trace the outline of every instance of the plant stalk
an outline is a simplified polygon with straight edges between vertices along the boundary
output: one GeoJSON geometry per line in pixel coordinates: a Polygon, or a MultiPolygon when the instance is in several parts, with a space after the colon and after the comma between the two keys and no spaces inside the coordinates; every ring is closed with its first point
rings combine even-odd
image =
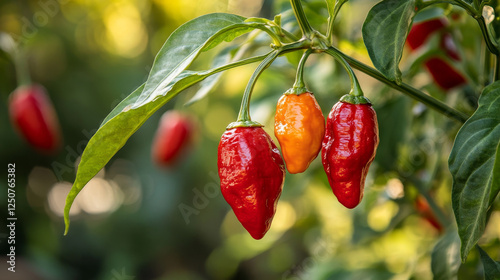
{"type": "Polygon", "coordinates": [[[252,92],[256,82],[261,73],[277,58],[280,53],[280,50],[276,50],[272,52],[261,62],[252,75],[245,89],[240,109],[238,117],[237,122],[250,122],[251,120],[249,109],[250,101],[252,92]]]}
{"type": "MultiPolygon", "coordinates": [[[[293,85],[293,89],[297,91],[298,90],[302,90],[302,92],[307,91],[305,84],[303,80],[303,72],[305,63],[307,59],[312,52],[312,49],[307,49],[304,53],[300,61],[299,62],[296,74],[296,79],[293,85]]],[[[295,92],[298,93],[300,92],[295,92]]]]}
{"type": "Polygon", "coordinates": [[[304,37],[310,39],[313,33],[313,30],[310,24],[307,19],[300,0],[290,0],[291,5],[299,25],[304,37]]]}
{"type": "Polygon", "coordinates": [[[341,54],[340,56],[340,51],[337,50],[332,47],[329,47],[325,52],[329,54],[335,58],[344,67],[348,74],[350,79],[351,85],[351,90],[350,94],[354,96],[363,96],[363,93],[360,86],[356,76],[355,75],[350,65],[349,64],[341,54]]]}
{"type": "Polygon", "coordinates": [[[414,88],[407,84],[403,83],[400,85],[386,78],[385,76],[375,69],[343,53],[339,50],[334,47],[331,47],[328,49],[330,53],[335,53],[349,63],[353,67],[376,79],[397,90],[421,102],[429,107],[434,109],[446,116],[454,119],[462,123],[464,123],[469,117],[469,116],[451,107],[429,95],[426,94],[414,88]]]}
{"type": "Polygon", "coordinates": [[[481,30],[482,34],[487,46],[489,51],[493,54],[497,56],[500,54],[496,44],[492,41],[486,25],[484,17],[481,15],[480,17],[476,18],[476,20],[478,23],[481,30]]]}

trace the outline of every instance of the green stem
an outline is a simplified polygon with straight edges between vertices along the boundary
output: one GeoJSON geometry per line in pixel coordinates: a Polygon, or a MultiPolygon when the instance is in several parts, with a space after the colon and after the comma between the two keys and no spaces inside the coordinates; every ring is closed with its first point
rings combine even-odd
{"type": "Polygon", "coordinates": [[[15,66],[15,69],[18,87],[19,86],[27,85],[31,84],[31,81],[28,69],[27,61],[26,60],[23,51],[22,51],[18,49],[14,50],[12,55],[14,56],[13,58],[15,66]]]}
{"type": "Polygon", "coordinates": [[[337,16],[341,8],[346,1],[342,1],[336,0],[333,13],[328,19],[328,28],[326,36],[331,45],[332,43],[333,45],[333,35],[334,23],[337,16]]]}
{"type": "Polygon", "coordinates": [[[404,83],[400,85],[386,78],[385,76],[375,69],[351,57],[346,55],[339,50],[333,47],[331,47],[327,50],[331,53],[335,53],[340,56],[344,59],[353,67],[376,79],[397,90],[421,102],[431,108],[436,110],[442,114],[463,123],[470,117],[465,114],[450,107],[444,103],[438,100],[433,97],[422,92],[404,83]]]}
{"type": "Polygon", "coordinates": [[[279,50],[275,50],[268,54],[265,59],[261,62],[252,75],[245,89],[237,121],[237,123],[247,124],[252,126],[259,125],[256,123],[252,123],[250,115],[249,110],[250,101],[252,92],[256,82],[261,73],[277,58],[281,51],[279,50]]]}
{"type": "Polygon", "coordinates": [[[254,24],[256,25],[252,25],[252,26],[265,32],[270,36],[273,41],[274,45],[281,48],[282,44],[280,40],[279,36],[272,31],[266,27],[259,24],[254,24]]]}
{"type": "Polygon", "coordinates": [[[307,49],[311,47],[310,41],[306,40],[302,40],[297,42],[284,45],[281,47],[265,55],[265,59],[261,62],[252,75],[246,87],[244,92],[240,109],[237,121],[230,124],[227,128],[228,129],[236,127],[263,126],[256,122],[251,121],[250,112],[249,108],[250,104],[251,95],[256,82],[261,73],[281,54],[302,49],[307,49]]]}
{"type": "Polygon", "coordinates": [[[292,89],[292,93],[299,94],[303,93],[308,91],[303,80],[303,72],[305,63],[307,59],[312,52],[312,49],[307,49],[304,53],[300,61],[299,62],[296,75],[296,79],[292,89]]]}
{"type": "Polygon", "coordinates": [[[281,28],[282,31],[285,36],[295,42],[301,40],[298,38],[293,34],[283,28],[281,28]]]}
{"type": "Polygon", "coordinates": [[[489,33],[483,16],[481,15],[480,17],[476,17],[476,21],[477,21],[481,30],[482,34],[487,46],[489,51],[493,54],[498,56],[500,54],[496,44],[492,41],[489,33]]]}
{"type": "Polygon", "coordinates": [[[481,47],[481,51],[483,59],[483,69],[482,76],[479,82],[481,86],[487,86],[491,81],[491,52],[489,52],[486,48],[486,44],[482,42],[481,47]]]}
{"type": "Polygon", "coordinates": [[[302,6],[300,0],[290,0],[292,8],[296,17],[301,30],[305,38],[310,38],[313,32],[313,30],[307,19],[302,6]]]}
{"type": "Polygon", "coordinates": [[[363,93],[360,86],[358,81],[352,69],[345,59],[341,54],[340,56],[340,51],[339,51],[332,47],[329,47],[325,52],[333,57],[338,60],[348,73],[351,83],[351,90],[350,95],[362,97],[363,93]]]}

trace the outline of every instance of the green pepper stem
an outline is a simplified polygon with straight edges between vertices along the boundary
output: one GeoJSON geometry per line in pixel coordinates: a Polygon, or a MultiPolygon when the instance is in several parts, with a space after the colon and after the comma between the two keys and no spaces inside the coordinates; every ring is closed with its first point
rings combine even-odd
{"type": "Polygon", "coordinates": [[[479,17],[475,18],[478,23],[484,39],[488,48],[489,51],[493,54],[497,56],[500,54],[498,48],[498,47],[495,42],[492,41],[486,25],[484,17],[482,15],[479,17]]]}
{"type": "Polygon", "coordinates": [[[252,92],[256,82],[261,73],[277,58],[281,51],[280,50],[276,50],[272,52],[261,62],[252,75],[245,89],[240,109],[238,117],[237,122],[250,122],[251,120],[249,109],[250,101],[252,92]]]}
{"type": "Polygon", "coordinates": [[[356,97],[362,97],[364,96],[356,76],[355,75],[351,67],[337,49],[331,47],[324,51],[328,54],[332,56],[340,62],[343,67],[344,67],[348,74],[351,82],[351,91],[349,94],[356,97]]]}
{"type": "Polygon", "coordinates": [[[271,38],[275,46],[280,47],[282,46],[282,44],[280,40],[279,36],[272,31],[266,27],[258,24],[256,24],[252,26],[263,31],[267,33],[271,38]]]}
{"type": "Polygon", "coordinates": [[[302,56],[301,60],[299,62],[297,70],[295,84],[294,82],[293,89],[297,95],[304,92],[308,90],[307,89],[303,80],[303,72],[305,63],[307,59],[312,52],[312,49],[307,49],[302,56]],[[297,92],[300,91],[302,92],[297,92]]]}
{"type": "Polygon", "coordinates": [[[376,79],[397,90],[424,104],[446,116],[454,119],[463,123],[470,117],[465,114],[450,107],[444,103],[431,96],[424,93],[404,83],[400,85],[388,79],[381,73],[375,69],[343,53],[339,50],[331,46],[328,50],[329,53],[335,53],[340,56],[346,61],[353,67],[376,79]]]}
{"type": "Polygon", "coordinates": [[[13,60],[15,68],[17,82],[18,86],[31,84],[31,80],[26,59],[23,51],[19,49],[14,49],[12,52],[13,60]]]}
{"type": "Polygon", "coordinates": [[[337,16],[341,8],[346,1],[340,1],[340,2],[337,0],[336,1],[334,5],[334,9],[333,13],[328,19],[328,28],[326,36],[331,44],[333,44],[333,35],[334,23],[337,16]]]}
{"type": "Polygon", "coordinates": [[[308,21],[303,9],[302,5],[300,0],[290,0],[291,5],[294,13],[304,37],[309,39],[311,36],[313,32],[313,30],[309,22],[308,21]]]}

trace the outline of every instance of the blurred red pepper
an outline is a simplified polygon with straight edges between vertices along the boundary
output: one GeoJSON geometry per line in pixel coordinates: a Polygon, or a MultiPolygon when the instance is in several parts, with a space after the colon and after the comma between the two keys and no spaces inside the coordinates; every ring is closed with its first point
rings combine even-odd
{"type": "MultiPolygon", "coordinates": [[[[460,61],[461,59],[453,39],[449,33],[440,31],[448,25],[448,21],[442,17],[441,17],[417,23],[413,25],[407,37],[407,42],[409,47],[412,51],[417,49],[424,45],[431,35],[437,32],[440,32],[440,43],[439,48],[444,51],[447,57],[455,61],[460,61]]],[[[445,90],[448,90],[464,84],[467,82],[463,75],[441,57],[437,56],[432,56],[425,61],[424,64],[438,86],[445,90]]]]}
{"type": "Polygon", "coordinates": [[[54,108],[45,90],[41,85],[33,84],[34,85],[20,86],[9,96],[9,112],[11,121],[13,125],[30,145],[38,151],[44,154],[54,154],[60,147],[62,141],[61,136],[60,125],[54,108]]]}
{"type": "Polygon", "coordinates": [[[152,149],[151,151],[154,162],[161,166],[168,166],[173,164],[184,150],[191,140],[193,131],[193,124],[190,118],[176,111],[168,111],[163,114],[160,123],[153,141],[152,149]]]}
{"type": "Polygon", "coordinates": [[[415,207],[417,211],[421,216],[423,218],[430,224],[440,233],[442,233],[444,229],[443,227],[436,217],[429,205],[427,201],[422,195],[418,195],[415,201],[415,207]]]}

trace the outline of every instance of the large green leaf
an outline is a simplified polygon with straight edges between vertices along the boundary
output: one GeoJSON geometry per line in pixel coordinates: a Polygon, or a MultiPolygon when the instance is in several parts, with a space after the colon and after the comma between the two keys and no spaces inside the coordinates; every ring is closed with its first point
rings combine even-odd
{"type": "Polygon", "coordinates": [[[482,264],[483,262],[484,274],[485,280],[496,280],[500,279],[500,263],[495,261],[492,259],[490,257],[480,246],[477,246],[478,249],[480,253],[482,264]]]}
{"type": "Polygon", "coordinates": [[[479,100],[479,106],[475,113],[470,117],[457,134],[454,145],[449,158],[449,166],[453,179],[452,200],[453,208],[462,244],[461,249],[462,262],[466,259],[469,252],[478,241],[485,229],[487,212],[500,190],[500,182],[498,178],[500,171],[500,112],[500,80],[484,88],[479,100]]]}
{"type": "Polygon", "coordinates": [[[121,102],[106,118],[97,132],[90,140],[82,155],[73,187],[67,197],[64,216],[66,226],[65,234],[69,227],[69,211],[74,200],[83,187],[96,175],[126,142],[133,133],[157,110],[184,89],[210,76],[227,69],[223,66],[209,71],[195,72],[186,70],[200,53],[214,47],[223,41],[232,39],[254,29],[255,24],[248,24],[244,23],[245,18],[229,14],[209,14],[195,19],[181,26],[169,37],[157,56],[147,81],[121,102]]]}
{"type": "Polygon", "coordinates": [[[248,24],[244,23],[245,18],[236,15],[219,13],[202,16],[186,23],[173,32],[167,40],[157,55],[143,90],[141,94],[132,106],[137,107],[152,101],[159,96],[165,94],[165,89],[179,74],[190,66],[193,61],[201,52],[206,51],[214,47],[218,44],[224,41],[229,41],[241,35],[254,29],[256,24],[248,24]]]}
{"type": "Polygon", "coordinates": [[[460,241],[459,237],[455,231],[448,231],[438,242],[433,249],[431,256],[431,267],[433,275],[433,280],[442,280],[455,279],[460,265],[460,241]]]}
{"type": "Polygon", "coordinates": [[[401,59],[405,42],[415,14],[415,0],[383,0],[377,4],[369,11],[362,28],[362,36],[368,52],[374,66],[389,79],[401,84],[401,72],[399,69],[399,63],[401,59]]]}

